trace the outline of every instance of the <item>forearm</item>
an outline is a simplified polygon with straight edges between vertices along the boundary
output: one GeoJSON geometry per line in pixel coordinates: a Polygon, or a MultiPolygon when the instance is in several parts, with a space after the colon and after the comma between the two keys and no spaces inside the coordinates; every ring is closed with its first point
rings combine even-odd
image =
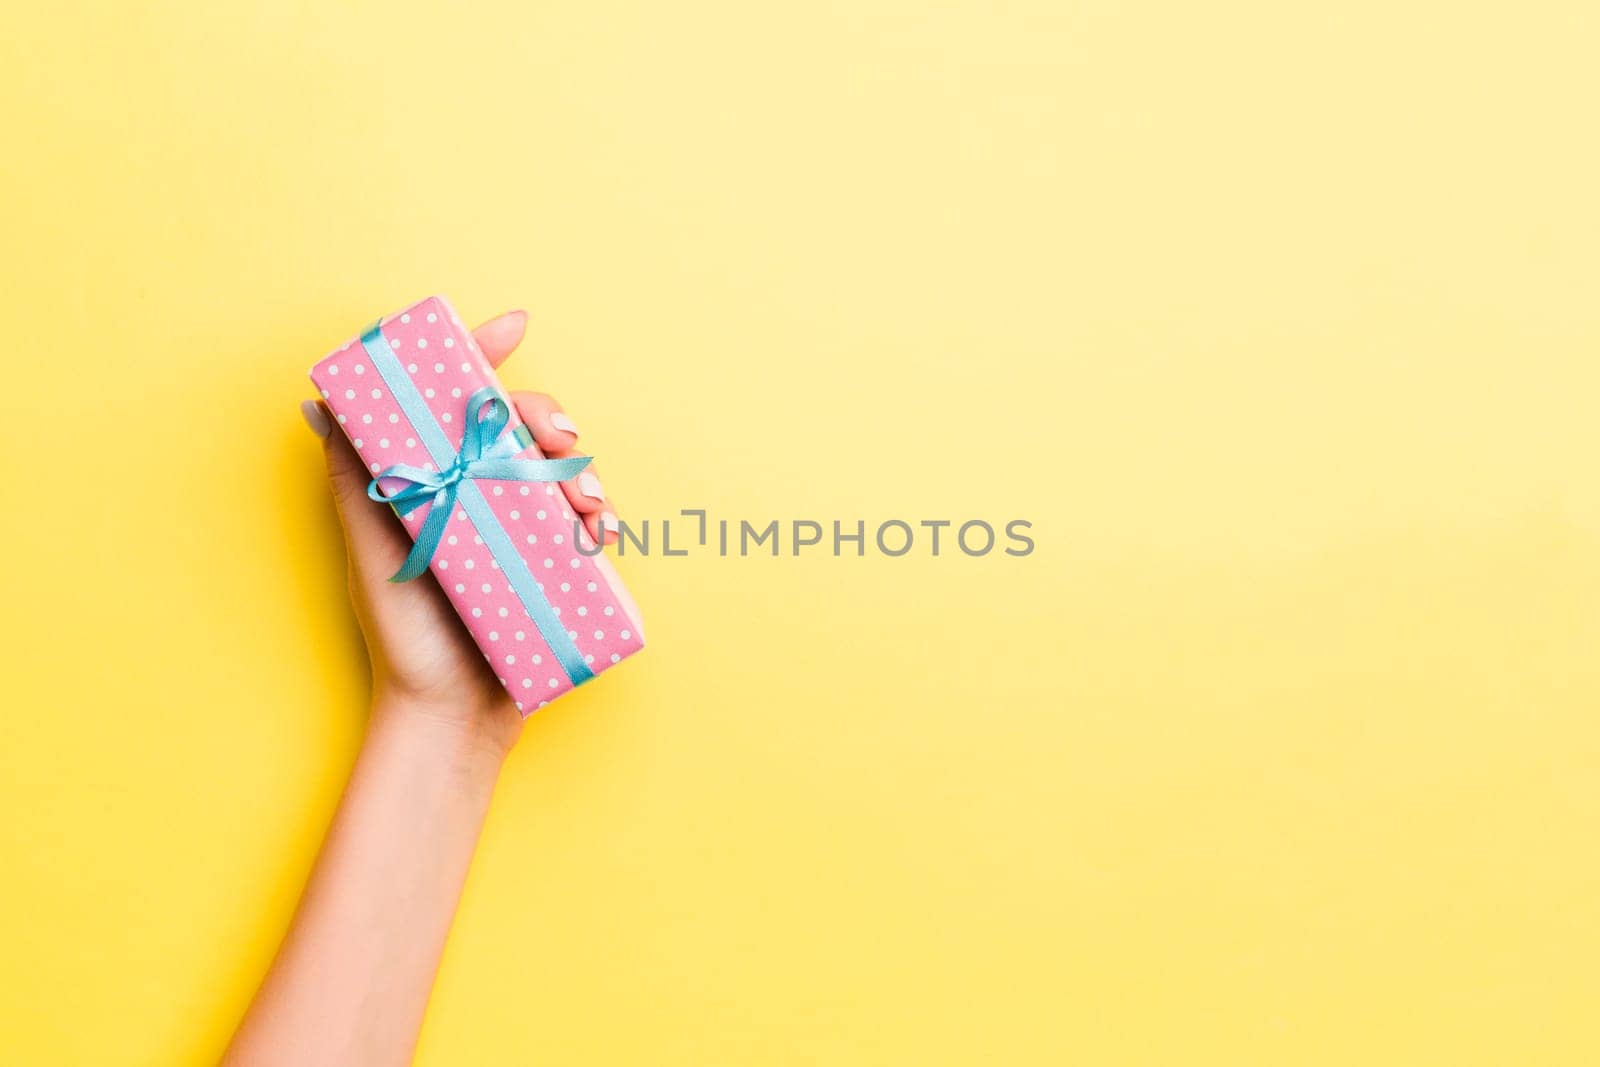
{"type": "Polygon", "coordinates": [[[226,1064],[364,1065],[409,1063],[438,963],[502,761],[501,749],[457,724],[381,703],[374,711],[367,736],[284,943],[228,1052],[226,1064]]]}

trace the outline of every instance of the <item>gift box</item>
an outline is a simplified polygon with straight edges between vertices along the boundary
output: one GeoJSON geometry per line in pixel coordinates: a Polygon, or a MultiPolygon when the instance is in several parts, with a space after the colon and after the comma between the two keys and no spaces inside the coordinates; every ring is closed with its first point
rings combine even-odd
{"type": "Polygon", "coordinates": [[[643,648],[642,628],[635,604],[575,514],[557,481],[572,477],[586,460],[544,458],[472,337],[446,299],[433,296],[368,328],[311,368],[310,376],[339,425],[375,477],[369,491],[374,507],[393,506],[416,545],[397,579],[436,580],[524,716],[643,648]]]}

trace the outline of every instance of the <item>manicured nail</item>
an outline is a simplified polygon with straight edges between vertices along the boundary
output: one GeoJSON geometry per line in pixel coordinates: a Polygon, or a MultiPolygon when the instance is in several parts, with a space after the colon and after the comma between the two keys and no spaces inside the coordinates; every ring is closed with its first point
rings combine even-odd
{"type": "Polygon", "coordinates": [[[326,415],[320,404],[312,400],[306,400],[301,403],[300,408],[304,420],[313,433],[320,438],[327,438],[332,429],[326,415]]]}
{"type": "Polygon", "coordinates": [[[597,522],[601,543],[605,543],[607,533],[616,533],[619,528],[617,517],[609,511],[601,512],[597,522]]]}
{"type": "Polygon", "coordinates": [[[556,428],[576,436],[578,435],[578,429],[569,417],[563,412],[557,411],[550,414],[550,423],[556,428]]]}
{"type": "Polygon", "coordinates": [[[586,496],[598,500],[603,500],[605,495],[599,480],[595,475],[586,471],[579,476],[578,485],[581,493],[586,496]]]}

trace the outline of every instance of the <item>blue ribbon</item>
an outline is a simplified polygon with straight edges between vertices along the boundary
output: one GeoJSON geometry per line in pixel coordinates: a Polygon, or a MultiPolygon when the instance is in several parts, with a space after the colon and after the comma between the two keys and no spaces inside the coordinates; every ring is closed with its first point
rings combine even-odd
{"type": "Polygon", "coordinates": [[[405,582],[425,573],[440,543],[464,479],[480,479],[539,482],[561,482],[576,476],[590,461],[589,457],[558,459],[510,459],[526,446],[515,437],[500,438],[509,420],[509,408],[492,387],[478,389],[466,402],[463,440],[454,462],[447,470],[433,471],[401,463],[384,469],[369,484],[367,493],[374,501],[391,504],[402,517],[429,503],[432,507],[402,567],[389,580],[393,582],[405,582]],[[397,492],[386,492],[380,482],[386,479],[396,479],[409,483],[397,492]]]}
{"type": "Polygon", "coordinates": [[[575,686],[594,676],[545,597],[518,551],[474,481],[481,479],[550,482],[572,479],[591,461],[586,456],[561,459],[516,459],[532,440],[524,427],[502,437],[509,420],[509,407],[492,386],[479,389],[465,402],[461,448],[455,450],[381,332],[381,320],[363,333],[360,341],[433,459],[438,471],[398,463],[378,473],[367,487],[371,500],[390,504],[403,516],[426,504],[432,507],[405,561],[390,581],[404,582],[426,572],[458,503],[465,510],[535,625],[575,686]],[[385,479],[398,479],[410,484],[394,492],[386,492],[380,483],[385,479]]]}

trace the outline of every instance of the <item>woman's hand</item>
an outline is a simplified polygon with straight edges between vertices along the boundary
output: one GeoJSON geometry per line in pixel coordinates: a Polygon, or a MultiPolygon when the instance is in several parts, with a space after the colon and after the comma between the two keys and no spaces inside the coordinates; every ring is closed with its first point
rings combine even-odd
{"type": "MultiPolygon", "coordinates": [[[[330,480],[348,544],[350,594],[368,644],[374,681],[374,712],[350,778],[285,940],[223,1058],[227,1065],[367,1066],[410,1063],[433,979],[504,756],[521,732],[521,719],[431,575],[403,583],[388,582],[410,549],[410,538],[391,510],[365,496],[370,474],[342,434],[335,434],[326,408],[309,400],[301,407],[308,424],[324,441],[330,480]]],[[[547,395],[512,394],[540,449],[553,458],[573,455],[577,429],[547,395]]],[[[615,540],[615,524],[597,478],[587,470],[562,488],[593,534],[615,540]]],[[[479,327],[474,336],[492,366],[504,361],[524,335],[527,315],[513,311],[479,327]]]]}
{"type": "MultiPolygon", "coordinates": [[[[306,422],[324,441],[330,483],[346,536],[350,596],[367,642],[373,677],[374,716],[420,716],[461,731],[474,744],[480,744],[503,757],[521,733],[521,718],[431,575],[400,584],[387,581],[410,551],[411,539],[393,512],[365,495],[371,474],[342,433],[333,433],[327,407],[309,399],[301,406],[306,422]]],[[[577,428],[551,396],[515,392],[511,395],[542,453],[553,458],[576,455],[577,428]]],[[[591,535],[615,541],[616,520],[592,466],[562,487],[574,511],[582,516],[591,535]]],[[[473,333],[491,367],[503,364],[525,335],[527,313],[515,310],[490,320],[473,333]]]]}

